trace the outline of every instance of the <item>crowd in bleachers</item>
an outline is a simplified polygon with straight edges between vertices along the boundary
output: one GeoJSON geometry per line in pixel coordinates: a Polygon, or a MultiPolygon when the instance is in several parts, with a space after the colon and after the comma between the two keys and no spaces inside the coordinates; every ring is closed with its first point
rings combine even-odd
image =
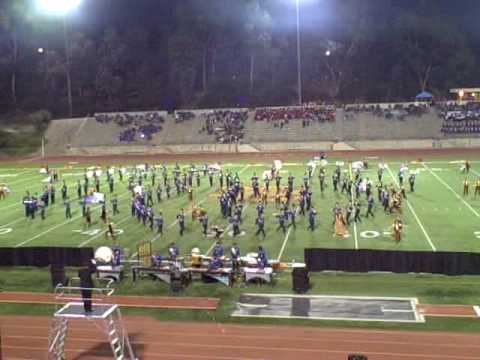
{"type": "Polygon", "coordinates": [[[320,123],[328,121],[335,121],[335,109],[328,107],[285,107],[281,108],[266,108],[256,109],[254,117],[256,121],[262,121],[271,122],[274,127],[282,128],[290,122],[288,121],[302,121],[302,126],[307,127],[311,125],[315,122],[319,122],[320,123]]]}
{"type": "Polygon", "coordinates": [[[376,105],[372,104],[350,105],[345,107],[345,119],[354,119],[356,114],[362,113],[366,113],[371,114],[378,117],[383,117],[388,120],[390,119],[395,120],[393,119],[403,120],[407,117],[419,117],[425,114],[429,111],[430,105],[424,104],[418,103],[420,104],[393,104],[383,107],[377,104],[376,105]]]}
{"type": "MultiPolygon", "coordinates": [[[[438,103],[434,105],[418,103],[381,104],[369,104],[347,105],[343,107],[345,114],[345,119],[354,119],[356,114],[366,113],[366,114],[389,119],[403,120],[407,117],[420,117],[432,109],[436,109],[440,118],[444,120],[441,128],[442,134],[480,134],[480,102],[471,102],[459,103],[455,102],[443,103],[438,103]]],[[[203,121],[203,125],[199,132],[214,137],[216,142],[221,144],[238,143],[243,140],[245,132],[246,122],[249,116],[249,110],[231,109],[233,110],[214,110],[197,114],[193,111],[175,111],[174,121],[178,123],[189,121],[203,121]]],[[[254,120],[270,123],[275,128],[282,129],[291,122],[301,122],[303,128],[319,123],[335,121],[336,113],[336,108],[332,106],[316,104],[309,104],[302,106],[298,106],[271,108],[258,108],[254,110],[254,120]]],[[[95,119],[100,123],[115,123],[123,128],[118,135],[118,140],[123,143],[129,143],[139,140],[152,140],[155,134],[161,131],[165,121],[160,112],[153,111],[140,113],[107,113],[95,114],[95,119]]]]}
{"type": "Polygon", "coordinates": [[[445,134],[480,134],[480,103],[476,102],[469,102],[462,104],[454,103],[439,105],[438,108],[440,116],[443,120],[441,131],[445,134]]]}
{"type": "Polygon", "coordinates": [[[243,139],[244,135],[245,122],[248,118],[248,111],[246,110],[239,111],[225,110],[216,110],[214,111],[202,114],[202,118],[204,119],[205,123],[200,132],[205,132],[210,135],[214,135],[217,143],[227,144],[232,143],[238,143],[243,139]]]}
{"type": "Polygon", "coordinates": [[[143,113],[119,113],[99,114],[95,114],[96,121],[103,123],[115,123],[118,125],[126,128],[119,133],[119,141],[128,143],[137,140],[152,140],[154,135],[162,130],[162,125],[165,120],[158,112],[147,112],[143,113]]]}

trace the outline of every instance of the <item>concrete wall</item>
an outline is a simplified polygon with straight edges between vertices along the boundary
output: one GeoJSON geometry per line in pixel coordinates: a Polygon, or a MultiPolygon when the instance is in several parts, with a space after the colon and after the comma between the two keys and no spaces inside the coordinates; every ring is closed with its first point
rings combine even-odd
{"type": "Polygon", "coordinates": [[[267,152],[286,151],[327,151],[332,149],[333,142],[266,142],[264,143],[252,143],[253,146],[261,151],[267,152]]]}
{"type": "Polygon", "coordinates": [[[95,155],[134,154],[177,154],[218,153],[252,153],[259,152],[260,150],[250,145],[220,144],[182,144],[178,145],[160,145],[152,146],[130,145],[108,146],[71,147],[66,154],[73,155],[95,155]]]}
{"type": "Polygon", "coordinates": [[[269,152],[302,151],[321,151],[344,150],[376,150],[399,149],[472,148],[480,148],[480,139],[462,138],[464,139],[448,139],[444,140],[428,139],[406,140],[376,140],[356,141],[343,143],[329,142],[311,142],[295,143],[291,142],[259,143],[238,145],[230,144],[191,144],[169,145],[145,146],[138,145],[106,146],[73,147],[64,153],[67,155],[94,155],[163,154],[200,154],[229,153],[254,153],[269,152]]]}

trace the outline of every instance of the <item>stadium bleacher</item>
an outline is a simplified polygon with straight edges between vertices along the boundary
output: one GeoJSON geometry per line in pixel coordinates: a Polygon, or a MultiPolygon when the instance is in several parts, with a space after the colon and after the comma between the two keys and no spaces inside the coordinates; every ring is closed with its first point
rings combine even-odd
{"type": "Polygon", "coordinates": [[[445,136],[461,134],[461,135],[472,134],[480,134],[480,104],[476,102],[467,102],[462,104],[453,102],[455,103],[448,103],[438,106],[439,115],[443,120],[441,131],[445,136]]]}
{"type": "Polygon", "coordinates": [[[338,107],[309,105],[302,107],[279,107],[248,109],[180,110],[171,115],[164,111],[154,111],[123,113],[107,113],[95,114],[94,118],[69,119],[53,121],[47,133],[47,146],[50,152],[60,153],[72,148],[78,149],[99,146],[145,145],[158,146],[197,144],[213,145],[217,144],[250,144],[259,148],[261,143],[300,143],[304,142],[375,141],[437,139],[452,137],[477,137],[480,133],[480,105],[476,103],[444,103],[431,106],[413,103],[399,104],[355,104],[338,107]]]}
{"type": "Polygon", "coordinates": [[[96,121],[103,124],[114,123],[127,128],[121,131],[118,136],[119,142],[128,143],[138,140],[145,140],[149,141],[153,139],[153,135],[163,130],[161,125],[165,122],[164,117],[159,114],[159,112],[142,112],[140,113],[110,113],[95,114],[94,116],[96,121]]]}

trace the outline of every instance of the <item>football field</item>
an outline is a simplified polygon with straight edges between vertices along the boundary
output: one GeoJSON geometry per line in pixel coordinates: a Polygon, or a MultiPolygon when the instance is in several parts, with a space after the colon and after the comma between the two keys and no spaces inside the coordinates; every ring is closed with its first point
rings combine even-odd
{"type": "MultiPolygon", "coordinates": [[[[350,176],[353,167],[346,159],[329,159],[326,168],[326,188],[323,194],[319,191],[318,166],[312,179],[313,205],[318,213],[315,231],[307,231],[308,222],[306,217],[298,215],[296,229],[289,227],[285,233],[277,229],[278,221],[275,215],[278,211],[271,197],[265,213],[265,238],[255,235],[256,201],[250,200],[247,190],[240,235],[234,239],[229,233],[231,227],[228,220],[221,215],[218,199],[219,184],[217,176],[211,188],[207,177],[202,174],[200,188],[194,182],[193,193],[194,203],[208,211],[210,226],[216,225],[227,230],[221,238],[227,249],[235,240],[243,253],[255,251],[258,245],[263,245],[270,259],[279,259],[283,261],[303,261],[303,252],[305,247],[319,247],[326,248],[480,252],[480,196],[474,196],[475,183],[480,177],[480,164],[473,161],[469,175],[461,172],[461,159],[437,159],[418,162],[407,159],[383,160],[388,166],[383,175],[384,184],[398,186],[398,173],[402,163],[411,171],[417,172],[415,192],[411,194],[406,180],[407,198],[403,200],[401,217],[405,225],[402,241],[397,244],[392,237],[392,223],[396,215],[386,214],[378,202],[376,189],[378,160],[369,160],[369,168],[362,171],[361,177],[372,179],[375,202],[375,218],[365,218],[366,208],[366,196],[361,194],[362,211],[361,222],[350,224],[348,236],[338,237],[334,234],[332,209],[338,201],[344,210],[350,200],[348,195],[333,192],[331,179],[337,161],[343,162],[342,176],[350,176]],[[463,196],[463,182],[467,177],[470,184],[470,195],[463,196]]],[[[78,180],[84,181],[84,165],[59,163],[51,166],[58,170],[61,179],[56,185],[56,203],[46,209],[46,219],[42,220],[37,212],[35,219],[26,218],[22,199],[27,191],[40,194],[47,184],[45,174],[41,174],[39,166],[30,167],[6,165],[0,168],[0,184],[4,184],[11,190],[5,199],[0,200],[0,247],[43,246],[97,247],[112,244],[112,240],[106,237],[104,224],[100,219],[100,204],[91,204],[93,225],[86,229],[77,197],[76,186],[78,180]],[[61,197],[62,179],[66,182],[72,205],[72,219],[65,219],[65,210],[61,197]]],[[[131,195],[127,188],[127,175],[121,183],[115,172],[115,188],[112,195],[108,190],[104,166],[100,190],[106,194],[108,212],[115,226],[118,243],[133,257],[140,241],[151,241],[155,250],[165,254],[170,242],[175,240],[182,254],[189,254],[192,248],[197,247],[205,254],[211,251],[215,242],[213,237],[204,237],[201,232],[201,224],[190,215],[192,206],[186,194],[178,196],[173,185],[170,199],[166,199],[164,190],[162,201],[158,203],[154,192],[154,213],[162,211],[165,219],[164,233],[161,237],[130,215],[131,195]],[[180,237],[176,215],[182,207],[186,212],[186,232],[180,237]],[[112,217],[110,199],[113,194],[118,196],[120,213],[112,217]]],[[[245,187],[249,187],[251,179],[255,174],[261,178],[264,172],[270,170],[272,163],[240,161],[221,164],[224,172],[228,170],[238,174],[245,187]]],[[[284,163],[281,171],[282,187],[287,185],[287,178],[291,173],[294,177],[295,196],[302,183],[307,164],[311,159],[306,159],[284,163]]],[[[138,164],[111,163],[111,165],[130,167],[138,164]]],[[[157,170],[156,183],[163,182],[160,170],[157,170]]],[[[166,164],[172,180],[173,164],[166,164]]],[[[270,182],[270,193],[275,192],[275,181],[270,182]]],[[[181,168],[188,168],[190,163],[180,163],[181,168]]],[[[152,183],[149,177],[145,183],[147,187],[152,183]]],[[[196,162],[197,169],[204,162],[196,162]]]]}

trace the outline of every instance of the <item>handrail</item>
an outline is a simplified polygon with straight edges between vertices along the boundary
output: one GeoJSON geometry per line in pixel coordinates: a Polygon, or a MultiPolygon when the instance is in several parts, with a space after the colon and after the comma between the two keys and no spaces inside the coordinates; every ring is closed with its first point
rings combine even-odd
{"type": "Polygon", "coordinates": [[[100,293],[101,294],[108,296],[110,296],[114,293],[115,289],[113,288],[105,287],[107,288],[93,288],[77,287],[67,286],[57,285],[56,289],[56,296],[57,294],[58,296],[57,291],[62,290],[62,295],[66,291],[77,291],[88,290],[100,293]]]}

